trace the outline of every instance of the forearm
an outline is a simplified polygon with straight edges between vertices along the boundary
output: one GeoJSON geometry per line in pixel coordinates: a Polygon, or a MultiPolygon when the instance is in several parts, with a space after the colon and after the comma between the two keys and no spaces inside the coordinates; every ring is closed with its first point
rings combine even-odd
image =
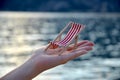
{"type": "Polygon", "coordinates": [[[2,80],[30,80],[36,76],[43,71],[39,68],[39,70],[37,66],[36,68],[36,62],[33,60],[29,60],[27,61],[19,67],[12,71],[6,75],[2,77],[2,80]]]}

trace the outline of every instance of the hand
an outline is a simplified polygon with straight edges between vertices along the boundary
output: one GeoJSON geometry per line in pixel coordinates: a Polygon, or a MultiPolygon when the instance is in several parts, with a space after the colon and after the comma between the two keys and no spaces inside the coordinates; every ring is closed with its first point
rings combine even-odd
{"type": "Polygon", "coordinates": [[[94,45],[92,42],[88,41],[84,40],[86,41],[82,41],[77,44],[77,49],[74,50],[74,46],[72,45],[65,51],[61,54],[63,55],[59,55],[58,53],[61,49],[62,51],[62,48],[58,48],[58,47],[55,49],[50,48],[48,51],[44,51],[46,47],[46,46],[40,48],[34,51],[33,50],[33,55],[22,65],[10,73],[9,73],[1,79],[6,80],[30,80],[36,76],[40,73],[46,70],[62,64],[64,64],[69,61],[84,54],[85,54],[91,50],[92,50],[92,49],[94,45]]]}
{"type": "MultiPolygon", "coordinates": [[[[37,67],[38,69],[42,69],[42,71],[44,71],[48,69],[52,68],[61,64],[64,64],[69,61],[77,57],[87,53],[88,51],[92,50],[92,49],[94,45],[92,42],[88,41],[84,40],[86,41],[82,41],[77,44],[77,48],[78,47],[75,51],[74,49],[73,51],[74,47],[72,44],[67,50],[68,51],[64,51],[62,54],[62,55],[59,56],[58,52],[62,49],[60,48],[52,49],[52,48],[47,51],[44,51],[46,47],[46,46],[39,49],[35,51],[34,52],[32,57],[30,58],[33,59],[34,59],[37,67]]],[[[39,71],[38,73],[40,73],[39,71]]]]}

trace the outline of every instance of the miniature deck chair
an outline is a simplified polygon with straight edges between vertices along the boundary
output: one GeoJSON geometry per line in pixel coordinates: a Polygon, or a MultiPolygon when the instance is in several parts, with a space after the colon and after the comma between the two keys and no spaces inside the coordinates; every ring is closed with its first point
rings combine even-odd
{"type": "Polygon", "coordinates": [[[67,26],[66,24],[66,26],[59,34],[54,41],[51,41],[50,44],[46,47],[45,51],[47,51],[47,50],[52,44],[54,50],[55,49],[57,45],[57,47],[61,47],[64,49],[61,51],[57,53],[60,55],[69,47],[69,46],[73,41],[74,38],[74,49],[78,48],[77,47],[78,35],[80,32],[84,27],[84,25],[72,22],[69,22],[67,26]],[[63,33],[68,27],[71,27],[67,34],[66,35],[62,40],[61,37],[63,33]]]}

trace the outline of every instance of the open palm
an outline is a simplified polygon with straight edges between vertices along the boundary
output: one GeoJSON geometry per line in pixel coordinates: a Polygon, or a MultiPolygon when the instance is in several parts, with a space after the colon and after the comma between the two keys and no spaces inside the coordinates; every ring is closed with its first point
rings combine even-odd
{"type": "Polygon", "coordinates": [[[33,59],[34,59],[37,64],[37,66],[42,68],[43,70],[43,71],[56,66],[62,64],[63,64],[69,61],[70,60],[71,60],[86,53],[91,50],[92,50],[92,48],[94,44],[92,42],[84,40],[84,41],[79,42],[77,45],[77,49],[73,50],[73,45],[70,46],[67,50],[62,53],[62,55],[60,55],[57,53],[63,49],[61,48],[59,48],[59,47],[55,49],[52,49],[52,48],[47,51],[44,51],[46,47],[47,46],[42,47],[39,49],[34,51],[34,55],[30,58],[33,59]]]}

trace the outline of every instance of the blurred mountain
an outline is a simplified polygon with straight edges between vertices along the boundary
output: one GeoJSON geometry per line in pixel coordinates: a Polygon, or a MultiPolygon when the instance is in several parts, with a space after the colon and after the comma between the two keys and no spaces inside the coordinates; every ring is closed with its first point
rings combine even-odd
{"type": "Polygon", "coordinates": [[[3,11],[43,11],[58,12],[58,11],[61,12],[120,12],[120,0],[0,0],[0,10],[3,11]]]}

